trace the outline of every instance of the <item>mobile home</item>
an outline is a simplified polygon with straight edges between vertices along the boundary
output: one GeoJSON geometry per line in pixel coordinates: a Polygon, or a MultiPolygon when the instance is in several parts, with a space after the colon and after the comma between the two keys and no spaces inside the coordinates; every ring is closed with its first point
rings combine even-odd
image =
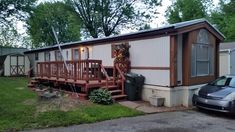
{"type": "Polygon", "coordinates": [[[227,42],[225,43],[221,43],[220,46],[220,76],[228,74],[235,74],[235,42],[227,42]]]}
{"type": "MultiPolygon", "coordinates": [[[[141,74],[146,78],[142,93],[142,99],[148,102],[150,97],[155,96],[160,96],[165,98],[165,102],[164,105],[169,107],[182,105],[187,106],[191,105],[191,100],[193,92],[202,85],[218,77],[219,75],[219,44],[224,38],[223,34],[222,34],[205,19],[198,19],[190,21],[173,24],[161,28],[153,29],[115,36],[68,43],[62,44],[61,47],[64,58],[72,64],[74,61],[85,60],[100,60],[104,68],[115,68],[114,63],[115,58],[114,56],[115,46],[124,44],[129,46],[130,72],[141,74]]],[[[57,45],[49,47],[41,48],[25,52],[33,62],[31,66],[35,66],[34,71],[36,75],[43,72],[42,65],[43,61],[48,63],[43,66],[47,68],[54,65],[54,70],[49,68],[48,70],[53,72],[56,69],[58,75],[58,64],[53,64],[54,63],[62,60],[59,50],[57,45]]],[[[73,75],[77,76],[77,71],[73,69],[73,75]]],[[[67,72],[66,79],[70,79],[68,75],[72,75],[67,72]]],[[[45,74],[39,74],[42,79],[45,74]]],[[[59,78],[57,74],[53,77],[59,78]]],[[[73,79],[74,82],[77,82],[77,79],[73,79]]]]}

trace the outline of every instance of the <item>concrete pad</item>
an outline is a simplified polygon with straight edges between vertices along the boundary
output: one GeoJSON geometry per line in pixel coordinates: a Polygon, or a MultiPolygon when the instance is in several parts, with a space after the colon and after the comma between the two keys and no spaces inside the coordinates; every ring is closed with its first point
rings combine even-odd
{"type": "Polygon", "coordinates": [[[132,101],[123,101],[118,103],[120,104],[127,107],[134,109],[135,109],[141,105],[141,104],[136,103],[132,101]]]}
{"type": "Polygon", "coordinates": [[[141,101],[121,101],[123,102],[118,102],[119,104],[129,108],[144,112],[144,113],[148,114],[157,113],[166,112],[175,111],[188,110],[193,108],[191,107],[182,107],[184,106],[176,107],[156,107],[152,106],[149,102],[141,101]]]}
{"type": "Polygon", "coordinates": [[[159,112],[156,108],[147,106],[142,106],[138,107],[135,109],[143,112],[147,114],[155,113],[159,112]]]}

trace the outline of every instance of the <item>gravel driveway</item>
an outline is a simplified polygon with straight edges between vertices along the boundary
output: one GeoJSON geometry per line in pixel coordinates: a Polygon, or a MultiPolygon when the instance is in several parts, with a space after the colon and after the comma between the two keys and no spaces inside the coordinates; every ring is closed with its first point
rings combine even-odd
{"type": "Polygon", "coordinates": [[[39,130],[33,130],[30,132],[235,132],[235,117],[233,116],[214,112],[202,111],[192,110],[187,111],[172,112],[147,115],[143,116],[128,118],[117,119],[113,120],[90,124],[79,125],[67,127],[52,128],[39,130]]]}

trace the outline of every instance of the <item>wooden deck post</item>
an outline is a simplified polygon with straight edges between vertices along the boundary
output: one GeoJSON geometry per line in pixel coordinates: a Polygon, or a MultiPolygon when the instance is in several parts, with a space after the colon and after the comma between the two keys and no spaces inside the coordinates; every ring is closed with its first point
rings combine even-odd
{"type": "Polygon", "coordinates": [[[86,82],[89,83],[89,63],[87,59],[86,64],[86,73],[85,71],[86,75],[86,82]]]}
{"type": "Polygon", "coordinates": [[[73,60],[74,72],[74,80],[76,83],[77,79],[77,62],[74,62],[73,60]]]}
{"type": "Polygon", "coordinates": [[[48,74],[48,78],[51,78],[51,63],[48,63],[48,67],[49,71],[48,74]]]}
{"type": "Polygon", "coordinates": [[[44,64],[40,63],[40,71],[41,79],[43,76],[43,65],[44,64]]]}
{"type": "Polygon", "coordinates": [[[67,69],[65,64],[63,64],[64,66],[64,71],[65,81],[67,81],[68,77],[68,69],[67,69]]]}

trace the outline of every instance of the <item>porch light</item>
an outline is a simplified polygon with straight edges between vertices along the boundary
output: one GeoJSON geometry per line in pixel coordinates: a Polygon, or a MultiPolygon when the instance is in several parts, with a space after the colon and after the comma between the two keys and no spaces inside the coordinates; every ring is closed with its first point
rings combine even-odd
{"type": "Polygon", "coordinates": [[[81,51],[84,52],[84,48],[82,46],[81,51]]]}

